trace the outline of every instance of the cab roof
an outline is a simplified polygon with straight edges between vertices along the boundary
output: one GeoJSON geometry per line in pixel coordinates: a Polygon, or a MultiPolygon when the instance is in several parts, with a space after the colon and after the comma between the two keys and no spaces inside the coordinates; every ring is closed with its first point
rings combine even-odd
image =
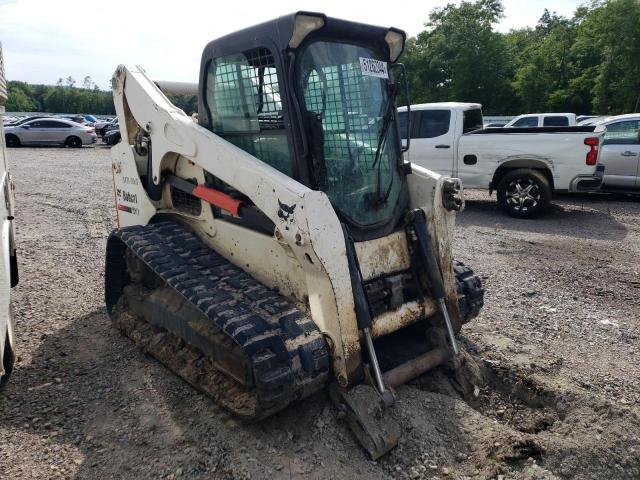
{"type": "MultiPolygon", "coordinates": [[[[207,43],[203,53],[203,60],[239,52],[242,48],[253,41],[259,41],[263,39],[276,46],[278,50],[283,51],[289,48],[289,43],[294,33],[295,22],[297,16],[307,16],[321,18],[324,23],[322,27],[309,33],[307,37],[337,37],[355,43],[368,43],[376,45],[381,51],[388,52],[388,46],[385,40],[385,36],[390,29],[401,34],[406,40],[406,32],[395,28],[376,26],[329,17],[321,13],[304,11],[299,11],[237,31],[207,43]]],[[[268,47],[271,45],[263,44],[262,46],[268,47]]]]}

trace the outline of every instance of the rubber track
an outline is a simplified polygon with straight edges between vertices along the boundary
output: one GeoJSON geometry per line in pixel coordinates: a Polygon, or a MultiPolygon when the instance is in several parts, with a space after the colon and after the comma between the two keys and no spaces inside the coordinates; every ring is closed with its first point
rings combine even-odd
{"type": "Polygon", "coordinates": [[[472,270],[461,262],[454,260],[453,267],[456,279],[456,283],[458,296],[458,304],[463,324],[478,316],[478,315],[484,304],[484,290],[480,278],[474,274],[472,270]]]}
{"type": "Polygon", "coordinates": [[[223,332],[242,348],[253,367],[254,387],[257,404],[255,418],[263,417],[284,408],[289,404],[323,388],[328,380],[330,358],[324,339],[311,319],[286,298],[263,285],[238,267],[229,262],[206,245],[193,232],[174,222],[167,221],[144,226],[127,227],[113,231],[107,243],[105,278],[105,300],[111,314],[128,281],[124,250],[128,248],[154,272],[208,318],[223,332]]]}

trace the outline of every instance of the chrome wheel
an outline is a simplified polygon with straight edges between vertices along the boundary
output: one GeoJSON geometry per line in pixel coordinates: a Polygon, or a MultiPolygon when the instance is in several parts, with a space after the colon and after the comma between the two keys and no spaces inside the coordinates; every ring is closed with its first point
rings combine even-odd
{"type": "Polygon", "coordinates": [[[526,212],[537,207],[540,201],[541,197],[540,187],[533,179],[529,178],[526,179],[518,178],[511,181],[507,186],[506,193],[506,203],[512,208],[517,211],[526,212]]]}

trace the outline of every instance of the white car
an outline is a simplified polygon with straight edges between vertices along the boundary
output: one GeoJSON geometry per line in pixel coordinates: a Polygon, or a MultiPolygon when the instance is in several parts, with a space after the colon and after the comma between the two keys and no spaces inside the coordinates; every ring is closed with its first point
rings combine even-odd
{"type": "Polygon", "coordinates": [[[577,123],[575,114],[571,113],[536,113],[530,114],[521,115],[513,119],[503,126],[506,128],[520,128],[543,127],[575,126],[577,123]]]}
{"type": "Polygon", "coordinates": [[[77,148],[95,143],[97,139],[94,128],[88,126],[80,125],[72,121],[59,118],[41,118],[26,122],[17,126],[9,126],[5,127],[4,135],[7,147],[14,147],[34,145],[48,145],[67,146],[77,148]]]}
{"type": "Polygon", "coordinates": [[[618,190],[640,193],[640,113],[633,113],[624,115],[609,117],[597,124],[606,127],[606,130],[600,156],[600,163],[605,166],[602,190],[618,190]]]}
{"type": "MultiPolygon", "coordinates": [[[[499,206],[512,216],[522,218],[533,217],[543,212],[555,192],[592,191],[598,189],[602,181],[602,167],[597,165],[599,149],[605,128],[594,126],[554,127],[518,129],[508,128],[483,128],[483,118],[480,104],[451,102],[411,105],[411,136],[409,158],[411,162],[441,174],[460,178],[466,188],[496,190],[499,206]]],[[[407,108],[398,108],[401,134],[406,138],[407,108]]]]}

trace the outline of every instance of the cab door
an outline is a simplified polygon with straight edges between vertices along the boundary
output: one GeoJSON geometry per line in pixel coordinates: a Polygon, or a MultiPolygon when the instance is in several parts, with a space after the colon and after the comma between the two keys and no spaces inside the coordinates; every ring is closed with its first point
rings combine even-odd
{"type": "Polygon", "coordinates": [[[412,162],[440,174],[453,175],[453,164],[455,145],[455,117],[449,109],[430,109],[428,110],[417,110],[412,113],[412,132],[409,157],[412,162]]]}
{"type": "Polygon", "coordinates": [[[638,178],[640,167],[640,120],[623,120],[606,125],[607,130],[605,134],[599,162],[605,166],[603,182],[603,188],[640,189],[638,178]]]}

